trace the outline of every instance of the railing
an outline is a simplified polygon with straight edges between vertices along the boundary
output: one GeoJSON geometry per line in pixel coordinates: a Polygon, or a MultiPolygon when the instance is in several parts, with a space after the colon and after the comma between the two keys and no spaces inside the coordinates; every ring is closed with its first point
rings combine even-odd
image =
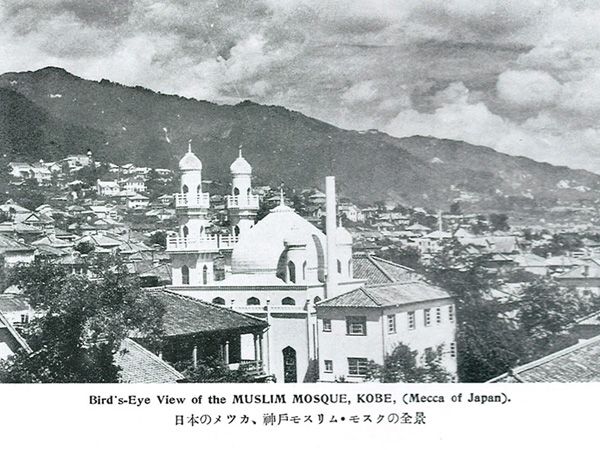
{"type": "Polygon", "coordinates": [[[179,236],[169,236],[167,239],[167,251],[178,251],[185,250],[204,251],[209,250],[232,249],[234,245],[238,242],[238,237],[231,235],[207,235],[197,238],[183,238],[179,236]]]}
{"type": "MultiPolygon", "coordinates": [[[[306,313],[305,307],[300,305],[269,305],[268,309],[269,313],[306,313]]],[[[267,313],[266,305],[236,305],[234,302],[233,308],[234,310],[245,313],[267,313]]]]}
{"type": "Polygon", "coordinates": [[[199,194],[189,193],[183,194],[178,192],[175,196],[175,203],[176,207],[185,207],[210,208],[210,197],[208,193],[197,193],[199,194]]]}
{"type": "Polygon", "coordinates": [[[249,195],[227,195],[227,208],[245,208],[258,209],[259,205],[259,196],[251,194],[249,195]]]}
{"type": "Polygon", "coordinates": [[[262,361],[248,360],[243,360],[238,363],[229,364],[228,367],[231,370],[238,370],[243,371],[247,375],[254,377],[264,376],[265,374],[262,361]]]}

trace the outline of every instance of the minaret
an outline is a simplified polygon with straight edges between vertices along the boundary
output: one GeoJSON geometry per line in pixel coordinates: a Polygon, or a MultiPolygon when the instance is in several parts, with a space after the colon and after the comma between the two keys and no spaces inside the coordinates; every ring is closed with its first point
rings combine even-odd
{"type": "Polygon", "coordinates": [[[246,159],[242,156],[242,149],[240,145],[238,158],[234,161],[230,167],[230,171],[232,176],[232,191],[231,195],[227,197],[227,206],[229,214],[229,219],[233,235],[237,236],[253,226],[259,205],[258,196],[252,194],[251,180],[252,168],[246,159]]]}
{"type": "Polygon", "coordinates": [[[337,209],[336,208],[335,176],[326,176],[326,234],[327,256],[326,298],[331,298],[335,296],[337,292],[337,286],[339,278],[337,269],[336,220],[337,209]]]}
{"type": "Polygon", "coordinates": [[[202,193],[202,163],[191,150],[191,139],[188,144],[188,151],[179,163],[179,167],[181,174],[180,193],[176,194],[176,210],[179,221],[179,229],[180,237],[189,241],[196,241],[201,237],[205,235],[205,231],[208,224],[207,216],[209,207],[209,193],[202,193]]]}

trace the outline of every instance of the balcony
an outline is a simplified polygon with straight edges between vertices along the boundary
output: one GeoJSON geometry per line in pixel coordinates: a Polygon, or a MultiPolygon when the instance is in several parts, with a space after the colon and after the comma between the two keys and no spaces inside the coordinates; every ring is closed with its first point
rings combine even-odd
{"type": "Polygon", "coordinates": [[[236,208],[259,209],[259,196],[251,194],[249,195],[237,195],[235,196],[231,195],[227,196],[227,209],[236,208]]]}
{"type": "Polygon", "coordinates": [[[237,363],[228,364],[228,368],[231,370],[238,370],[244,372],[244,374],[250,377],[255,378],[264,377],[266,374],[263,366],[263,362],[259,360],[242,360],[241,362],[237,363]]]}
{"type": "Polygon", "coordinates": [[[183,238],[176,235],[167,237],[167,251],[215,251],[232,249],[234,245],[238,242],[238,237],[230,235],[208,235],[197,238],[183,238]]]}
{"type": "Polygon", "coordinates": [[[178,192],[175,196],[175,202],[176,208],[204,208],[208,209],[210,206],[210,197],[208,193],[197,193],[199,194],[189,193],[183,194],[178,192]]]}

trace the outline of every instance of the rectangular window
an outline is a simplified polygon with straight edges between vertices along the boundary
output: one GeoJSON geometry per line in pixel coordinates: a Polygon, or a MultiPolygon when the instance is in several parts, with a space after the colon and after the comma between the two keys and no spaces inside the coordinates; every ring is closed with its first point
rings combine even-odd
{"type": "Polygon", "coordinates": [[[392,315],[388,315],[387,318],[388,334],[392,334],[396,333],[396,315],[394,314],[392,315]]]}
{"type": "Polygon", "coordinates": [[[414,330],[416,327],[415,313],[414,311],[410,311],[409,313],[408,311],[408,327],[410,330],[414,330]]]}
{"type": "Polygon", "coordinates": [[[366,316],[349,316],[346,318],[347,330],[347,335],[366,335],[366,316]]]}
{"type": "Polygon", "coordinates": [[[436,308],[436,322],[437,324],[441,324],[442,322],[442,315],[441,308],[436,308]]]}
{"type": "Polygon", "coordinates": [[[21,314],[21,323],[24,324],[28,323],[29,321],[29,316],[26,314],[21,314]]]}
{"type": "Polygon", "coordinates": [[[355,376],[366,376],[368,368],[368,360],[365,358],[348,358],[348,374],[355,376]]]}
{"type": "Polygon", "coordinates": [[[323,332],[331,332],[332,328],[331,327],[331,319],[323,319],[323,332]]]}
{"type": "Polygon", "coordinates": [[[332,373],[333,371],[333,361],[331,360],[324,360],[324,369],[325,373],[332,373]]]}
{"type": "Polygon", "coordinates": [[[424,325],[427,327],[431,325],[431,310],[428,308],[423,310],[424,312],[424,325]]]}
{"type": "Polygon", "coordinates": [[[450,322],[454,322],[454,306],[452,305],[451,304],[448,308],[448,314],[449,320],[450,322]]]}

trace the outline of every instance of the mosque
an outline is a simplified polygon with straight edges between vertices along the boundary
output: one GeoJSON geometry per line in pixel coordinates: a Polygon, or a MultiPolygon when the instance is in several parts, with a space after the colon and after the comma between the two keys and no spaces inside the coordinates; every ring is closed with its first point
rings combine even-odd
{"type": "Polygon", "coordinates": [[[272,374],[277,381],[298,382],[314,380],[319,377],[319,322],[315,305],[327,299],[340,298],[363,287],[366,280],[354,278],[352,247],[352,236],[336,220],[335,177],[326,177],[326,235],[285,204],[283,191],[278,206],[274,207],[265,218],[255,223],[260,198],[252,193],[252,168],[241,152],[231,165],[232,189],[226,200],[231,232],[227,235],[209,234],[209,194],[202,191],[202,163],[190,147],[178,164],[181,175],[180,192],[175,195],[176,209],[179,223],[177,232],[167,238],[167,249],[172,261],[172,285],[168,287],[172,291],[266,320],[269,325],[265,336],[243,335],[237,351],[241,360],[261,360],[265,373],[272,374]]]}

